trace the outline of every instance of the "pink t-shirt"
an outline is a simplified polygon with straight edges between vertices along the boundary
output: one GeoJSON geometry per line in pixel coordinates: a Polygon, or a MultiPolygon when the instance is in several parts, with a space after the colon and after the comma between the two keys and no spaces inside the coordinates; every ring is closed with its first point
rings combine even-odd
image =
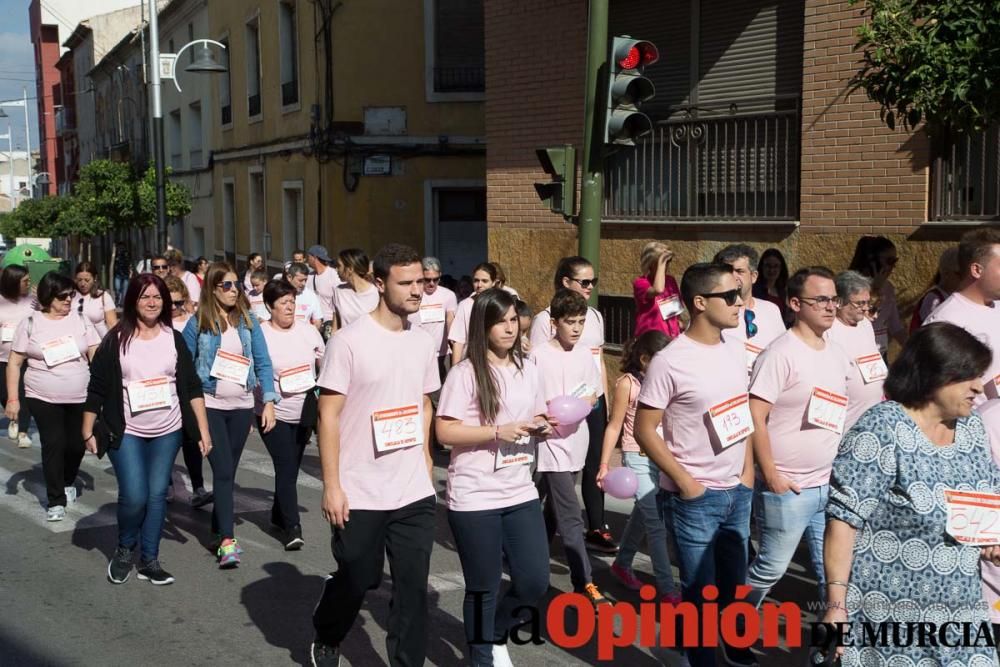
{"type": "Polygon", "coordinates": [[[190,301],[197,304],[199,302],[202,289],[201,283],[195,274],[186,270],[180,277],[180,278],[187,288],[189,292],[190,301]]]}
{"type": "Polygon", "coordinates": [[[827,484],[842,435],[809,423],[806,419],[814,389],[823,389],[841,396],[847,396],[847,377],[849,370],[849,361],[840,346],[827,343],[822,351],[810,347],[790,330],[772,343],[758,359],[750,383],[750,392],[752,396],[766,401],[772,405],[767,425],[772,454],[778,472],[803,488],[811,488],[827,484]]]}
{"type": "MultiPolygon", "coordinates": [[[[594,349],[603,347],[605,341],[604,332],[604,320],[600,312],[593,307],[589,307],[583,330],[578,345],[594,349]]],[[[532,348],[542,345],[552,339],[554,335],[554,331],[549,310],[547,307],[533,317],[529,338],[532,348]]]]}
{"type": "MultiPolygon", "coordinates": [[[[288,393],[281,386],[281,375],[284,371],[308,365],[314,378],[316,361],[322,358],[325,348],[321,335],[313,325],[296,320],[289,329],[279,329],[272,321],[261,325],[272,364],[275,388],[279,391],[281,399],[275,406],[275,418],[290,425],[299,423],[305,398],[307,392],[288,393]]],[[[261,391],[259,385],[255,390],[255,411],[258,415],[262,413],[263,407],[261,391]]]]}
{"type": "Polygon", "coordinates": [[[55,404],[76,404],[85,402],[90,375],[87,351],[100,343],[100,338],[92,324],[72,310],[64,317],[52,320],[40,311],[22,320],[17,329],[10,349],[25,356],[27,360],[27,369],[25,377],[25,393],[27,397],[55,404]],[[79,357],[48,367],[41,346],[69,335],[79,353],[79,357]],[[29,339],[28,332],[29,321],[32,329],[29,339]]]}
{"type": "Polygon", "coordinates": [[[2,334],[0,344],[0,364],[8,361],[14,334],[20,322],[34,311],[36,301],[30,296],[26,296],[16,301],[12,301],[0,296],[0,330],[2,334]]]}
{"type": "MultiPolygon", "coordinates": [[[[739,484],[746,457],[746,438],[723,449],[708,417],[710,408],[747,393],[746,363],[737,346],[724,343],[728,332],[723,334],[723,342],[711,345],[704,345],[683,334],[655,356],[647,369],[638,399],[639,403],[655,409],[664,409],[662,424],[665,444],[676,460],[697,481],[708,488],[727,489],[739,484]]],[[[678,491],[678,487],[664,472],[660,473],[660,486],[669,491],[678,491]]]]}
{"type": "MultiPolygon", "coordinates": [[[[995,624],[1000,623],[1000,610],[997,605],[1000,600],[1000,568],[987,561],[980,561],[983,595],[990,609],[990,621],[995,624]]],[[[993,460],[996,465],[1000,466],[1000,400],[990,400],[976,409],[983,420],[986,431],[989,437],[991,451],[993,460]]]]}
{"type": "MultiPolygon", "coordinates": [[[[452,448],[448,472],[448,509],[455,511],[476,511],[509,507],[535,499],[539,496],[532,481],[530,460],[497,468],[499,442],[492,440],[479,445],[452,448]]],[[[477,386],[471,361],[465,360],[451,370],[443,387],[438,407],[438,416],[453,418],[469,426],[501,425],[516,421],[530,421],[547,411],[542,394],[540,373],[534,361],[525,360],[520,371],[513,364],[503,367],[492,367],[500,394],[500,408],[494,422],[486,422],[479,411],[477,386]]],[[[530,444],[519,446],[505,442],[499,456],[535,452],[536,446],[533,438],[530,444]]]]}
{"type": "Polygon", "coordinates": [[[145,340],[133,335],[124,354],[119,353],[122,372],[122,387],[125,418],[125,433],[147,438],[155,438],[177,430],[181,428],[181,413],[177,395],[176,378],[177,353],[172,330],[161,329],[155,339],[145,340]],[[169,407],[134,412],[129,395],[128,388],[131,383],[161,377],[167,378],[171,402],[169,407]]]}
{"type": "MultiPolygon", "coordinates": [[[[228,380],[216,379],[216,390],[214,395],[206,391],[204,396],[206,407],[219,410],[235,410],[252,408],[254,404],[253,394],[247,391],[244,386],[228,380]]],[[[243,356],[243,348],[236,328],[230,325],[226,328],[221,337],[220,350],[243,356]]]]}
{"type": "Polygon", "coordinates": [[[423,329],[436,341],[440,341],[439,356],[445,356],[448,352],[448,342],[445,329],[447,313],[455,314],[458,306],[456,295],[449,289],[439,285],[432,294],[423,293],[420,312],[409,315],[410,323],[423,329]]]}
{"type": "MultiPolygon", "coordinates": [[[[258,320],[262,321],[266,321],[270,319],[270,313],[264,302],[263,294],[251,289],[246,294],[251,310],[258,320]]],[[[298,296],[295,300],[298,301],[298,296]]]]}
{"type": "Polygon", "coordinates": [[[621,449],[626,452],[640,452],[641,450],[634,436],[634,422],[641,383],[636,377],[629,373],[624,373],[616,382],[615,391],[628,391],[628,404],[624,418],[621,439],[621,449]]]}
{"type": "Polygon", "coordinates": [[[866,383],[858,362],[871,362],[872,355],[879,354],[871,322],[866,318],[854,326],[849,326],[837,319],[827,334],[828,340],[841,347],[850,363],[847,386],[849,400],[845,430],[851,428],[867,410],[883,400],[884,393],[883,386],[886,378],[876,379],[870,375],[872,381],[866,383]]]}
{"type": "Polygon", "coordinates": [[[348,283],[341,283],[334,289],[333,300],[334,306],[340,318],[340,326],[345,327],[362,316],[371,312],[377,308],[379,303],[379,292],[372,284],[366,292],[358,293],[348,283]]]}
{"type": "MultiPolygon", "coordinates": [[[[555,397],[569,395],[584,397],[603,394],[601,376],[593,362],[593,358],[588,348],[578,343],[572,350],[567,351],[555,342],[548,342],[532,348],[532,357],[537,364],[542,378],[543,396],[546,403],[555,397]]],[[[586,419],[573,426],[564,425],[557,427],[556,432],[540,443],[538,449],[538,472],[575,472],[581,470],[585,462],[589,441],[589,431],[586,419]]]]}
{"type": "Polygon", "coordinates": [[[104,290],[100,297],[95,298],[89,295],[81,295],[75,292],[72,302],[72,308],[75,312],[80,313],[92,323],[100,338],[104,337],[108,331],[105,318],[107,311],[116,309],[113,300],[108,292],[104,290]]]}
{"type": "Polygon", "coordinates": [[[188,321],[192,317],[190,314],[186,314],[181,317],[172,319],[172,327],[177,331],[183,333],[188,321]]]}
{"type": "Polygon", "coordinates": [[[465,344],[467,340],[470,316],[472,308],[474,304],[474,296],[470,296],[458,303],[456,309],[456,314],[447,335],[448,340],[455,343],[465,344]]]}
{"type": "Polygon", "coordinates": [[[976,337],[989,347],[993,354],[991,363],[983,377],[984,393],[978,397],[976,404],[981,405],[985,400],[997,398],[1000,393],[998,386],[1000,382],[1000,307],[995,303],[990,307],[976,304],[958,292],[954,292],[926,319],[925,324],[936,322],[948,322],[963,328],[976,337]]]}
{"type": "Polygon", "coordinates": [[[423,413],[424,397],[440,388],[437,363],[437,345],[423,330],[412,327],[399,332],[390,331],[379,324],[369,315],[364,315],[352,324],[336,333],[329,341],[318,383],[320,387],[346,396],[340,419],[340,481],[352,509],[394,510],[435,494],[425,459],[426,444],[382,452],[377,451],[373,425],[373,413],[417,405],[421,428],[431,416],[423,413]]]}
{"type": "Polygon", "coordinates": [[[335,307],[334,302],[334,292],[337,286],[341,284],[339,276],[336,270],[330,267],[326,267],[322,274],[315,273],[310,276],[307,283],[319,298],[323,321],[332,321],[335,307]]]}
{"type": "MultiPolygon", "coordinates": [[[[670,298],[676,298],[678,306],[682,307],[679,288],[673,276],[666,274],[664,291],[656,295],[650,295],[651,281],[645,276],[639,276],[633,282],[633,288],[636,305],[636,312],[634,336],[638,336],[649,330],[660,330],[671,338],[676,338],[681,332],[679,316],[680,312],[673,314],[666,320],[662,317],[661,302],[666,303],[668,308],[670,298]]],[[[668,312],[673,313],[675,309],[669,308],[668,312]]]]}
{"type": "Polygon", "coordinates": [[[891,282],[886,282],[883,286],[880,293],[878,313],[873,323],[876,340],[883,355],[887,351],[890,337],[906,331],[899,314],[896,292],[894,286],[891,282]]]}

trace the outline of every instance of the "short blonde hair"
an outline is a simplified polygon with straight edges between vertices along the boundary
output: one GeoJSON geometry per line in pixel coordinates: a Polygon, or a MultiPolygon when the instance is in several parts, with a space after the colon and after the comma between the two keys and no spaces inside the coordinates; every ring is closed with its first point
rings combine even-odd
{"type": "Polygon", "coordinates": [[[645,244],[641,252],[640,259],[640,268],[642,275],[648,275],[652,270],[662,255],[667,254],[672,258],[673,254],[670,248],[667,244],[657,241],[652,241],[645,244]]]}
{"type": "Polygon", "coordinates": [[[174,292],[180,294],[186,303],[190,297],[189,291],[184,282],[180,279],[172,275],[165,279],[165,283],[169,292],[174,292]]]}

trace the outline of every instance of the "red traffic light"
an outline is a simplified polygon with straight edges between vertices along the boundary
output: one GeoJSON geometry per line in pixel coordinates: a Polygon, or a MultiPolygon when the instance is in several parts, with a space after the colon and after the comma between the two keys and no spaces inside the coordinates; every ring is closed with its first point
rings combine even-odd
{"type": "Polygon", "coordinates": [[[658,59],[658,52],[655,46],[651,43],[647,41],[635,41],[628,49],[623,56],[620,56],[618,64],[621,69],[629,70],[655,63],[658,59]]]}

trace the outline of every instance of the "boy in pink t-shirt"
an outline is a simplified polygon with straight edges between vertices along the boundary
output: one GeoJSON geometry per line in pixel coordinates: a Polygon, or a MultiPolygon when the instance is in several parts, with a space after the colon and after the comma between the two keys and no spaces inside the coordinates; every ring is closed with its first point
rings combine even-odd
{"type": "MultiPolygon", "coordinates": [[[[590,564],[583,537],[584,526],[575,487],[577,475],[584,466],[589,442],[588,424],[585,419],[576,424],[562,424],[538,447],[539,496],[544,501],[546,525],[550,542],[557,529],[562,538],[574,588],[588,597],[594,605],[608,602],[593,583],[590,564]]],[[[547,403],[559,396],[575,396],[595,405],[602,393],[600,374],[593,362],[589,348],[578,345],[588,313],[587,303],[581,295],[568,289],[559,289],[553,298],[549,308],[555,327],[555,338],[533,348],[532,355],[539,368],[542,380],[542,393],[547,403]]]]}
{"type": "Polygon", "coordinates": [[[318,437],[324,484],[322,512],[333,526],[333,553],[339,568],[324,584],[323,595],[312,616],[316,635],[312,648],[313,664],[337,664],[340,646],[361,609],[367,591],[379,587],[387,551],[394,580],[388,626],[390,664],[423,665],[427,638],[427,585],[434,534],[436,497],[431,479],[432,464],[429,447],[431,408],[429,395],[440,388],[437,366],[437,345],[426,332],[409,324],[408,316],[419,309],[424,283],[420,256],[409,246],[388,244],[374,258],[375,287],[380,295],[378,306],[337,332],[328,343],[319,380],[318,437]]]}
{"type": "Polygon", "coordinates": [[[787,285],[789,307],[796,317],[792,328],[772,343],[757,361],[750,385],[750,408],[755,426],[751,442],[761,477],[755,490],[756,518],[761,544],[748,572],[748,583],[753,589],[747,600],[757,605],[784,574],[802,537],[806,537],[822,600],[824,583],[823,545],[830,474],[847,417],[849,360],[841,347],[828,341],[826,334],[835,322],[838,300],[833,273],[824,267],[806,267],[793,274],[787,285]]]}
{"type": "MultiPolygon", "coordinates": [[[[681,293],[692,322],[686,331],[652,359],[644,378],[635,419],[635,437],[641,449],[660,470],[661,507],[664,520],[670,522],[675,542],[684,601],[701,606],[705,586],[718,586],[718,610],[735,600],[736,587],[745,584],[753,469],[746,442],[753,429],[748,406],[746,363],[742,351],[726,342],[727,331],[739,325],[740,286],[729,265],[703,263],[690,266],[682,276],[681,293]],[[656,430],[662,424],[662,436],[656,430]]],[[[714,648],[691,648],[685,653],[693,667],[715,666],[714,648]]],[[[728,664],[750,664],[752,656],[749,650],[724,646],[728,664]]]]}

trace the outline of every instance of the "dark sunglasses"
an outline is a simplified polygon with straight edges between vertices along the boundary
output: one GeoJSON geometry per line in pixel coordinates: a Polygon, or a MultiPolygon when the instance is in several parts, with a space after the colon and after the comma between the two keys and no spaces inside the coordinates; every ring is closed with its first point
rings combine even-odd
{"type": "Polygon", "coordinates": [[[79,298],[78,307],[78,313],[82,314],[83,313],[84,305],[84,297],[79,298]]]}
{"type": "Polygon", "coordinates": [[[436,278],[425,278],[425,283],[439,283],[441,279],[440,277],[436,278]]]}
{"type": "Polygon", "coordinates": [[[73,295],[73,291],[68,291],[70,292],[65,292],[59,293],[55,295],[55,299],[61,301],[70,300],[73,295]]]}
{"type": "Polygon", "coordinates": [[[152,266],[152,270],[164,270],[168,269],[168,265],[166,264],[155,264],[153,265],[152,266]]]}
{"type": "Polygon", "coordinates": [[[177,309],[182,308],[184,307],[186,302],[183,300],[179,300],[181,301],[172,301],[173,308],[177,309]]]}
{"type": "Polygon", "coordinates": [[[583,279],[583,280],[572,278],[570,279],[580,284],[580,286],[586,289],[597,286],[598,282],[598,278],[596,277],[592,279],[583,279]]]}
{"type": "Polygon", "coordinates": [[[224,291],[230,291],[236,289],[238,285],[238,281],[222,281],[216,285],[224,291]]]}
{"type": "Polygon", "coordinates": [[[755,312],[748,309],[744,311],[744,319],[747,338],[753,338],[758,332],[758,327],[755,323],[755,312]]]}
{"type": "Polygon", "coordinates": [[[734,306],[740,296],[740,289],[734,289],[722,292],[706,293],[698,295],[704,298],[723,298],[727,306],[734,306]]]}

